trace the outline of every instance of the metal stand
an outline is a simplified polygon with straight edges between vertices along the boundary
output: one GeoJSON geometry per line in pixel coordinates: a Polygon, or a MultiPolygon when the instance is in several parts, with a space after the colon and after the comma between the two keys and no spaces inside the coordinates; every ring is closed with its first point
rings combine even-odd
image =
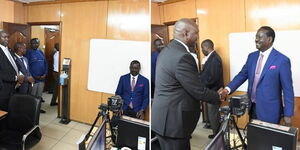
{"type": "Polygon", "coordinates": [[[100,118],[101,115],[102,117],[102,123],[105,122],[105,123],[109,123],[109,127],[110,129],[111,135],[106,137],[107,138],[111,138],[114,143],[115,143],[114,138],[113,140],[112,135],[115,133],[112,131],[112,127],[109,113],[107,104],[101,104],[105,106],[104,107],[100,107],[101,111],[99,111],[97,116],[90,129],[88,133],[85,138],[85,141],[88,140],[89,137],[99,118],[100,118]]]}
{"type": "Polygon", "coordinates": [[[238,128],[235,120],[233,116],[231,116],[231,113],[229,113],[225,116],[225,120],[224,122],[225,126],[222,126],[226,128],[222,130],[226,131],[225,132],[225,138],[224,136],[225,142],[225,146],[226,150],[235,150],[239,148],[240,146],[241,148],[242,146],[243,150],[247,150],[247,146],[238,128]],[[242,144],[240,145],[234,145],[236,144],[235,142],[233,147],[230,146],[230,124],[232,124],[234,129],[237,131],[239,138],[242,144]]]}
{"type": "Polygon", "coordinates": [[[60,122],[60,123],[64,124],[68,124],[70,122],[69,115],[69,100],[68,98],[69,94],[68,85],[63,85],[62,88],[62,116],[60,122]]]}

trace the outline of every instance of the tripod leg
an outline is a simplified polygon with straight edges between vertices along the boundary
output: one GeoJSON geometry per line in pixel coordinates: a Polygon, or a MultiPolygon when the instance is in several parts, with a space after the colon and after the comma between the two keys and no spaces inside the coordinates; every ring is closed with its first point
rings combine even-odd
{"type": "Polygon", "coordinates": [[[88,138],[90,135],[92,131],[92,130],[95,126],[95,125],[102,113],[103,112],[98,112],[98,114],[95,120],[88,133],[85,138],[85,140],[88,140],[88,138]]]}
{"type": "Polygon", "coordinates": [[[245,143],[244,139],[243,139],[241,134],[238,128],[234,118],[232,118],[233,123],[236,130],[237,130],[238,134],[243,146],[244,150],[248,149],[247,148],[247,145],[245,143]]]}

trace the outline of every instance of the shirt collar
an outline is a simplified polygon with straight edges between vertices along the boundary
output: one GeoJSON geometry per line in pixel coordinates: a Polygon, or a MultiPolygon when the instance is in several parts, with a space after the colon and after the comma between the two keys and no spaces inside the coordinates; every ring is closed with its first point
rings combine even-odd
{"type": "Polygon", "coordinates": [[[190,51],[187,45],[181,41],[177,39],[173,39],[175,40],[182,44],[186,49],[188,53],[189,52],[190,54],[190,51]]]}
{"type": "Polygon", "coordinates": [[[0,46],[2,50],[9,49],[1,44],[0,45],[0,46]]]}
{"type": "Polygon", "coordinates": [[[273,48],[273,46],[270,47],[270,48],[263,52],[259,51],[261,52],[259,53],[264,55],[264,58],[267,58],[270,54],[273,48]]]}
{"type": "Polygon", "coordinates": [[[131,81],[133,77],[135,77],[136,82],[137,81],[139,74],[135,76],[133,76],[131,73],[130,76],[131,81]]]}
{"type": "Polygon", "coordinates": [[[210,56],[215,50],[211,51],[206,57],[207,60],[210,56]]]}
{"type": "Polygon", "coordinates": [[[16,52],[15,55],[16,56],[20,59],[24,57],[23,56],[19,56],[16,52]]]}

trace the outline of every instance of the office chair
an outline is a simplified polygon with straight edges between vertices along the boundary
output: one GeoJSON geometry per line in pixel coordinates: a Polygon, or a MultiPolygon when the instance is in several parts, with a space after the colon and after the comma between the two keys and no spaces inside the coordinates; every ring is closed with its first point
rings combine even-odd
{"type": "Polygon", "coordinates": [[[39,122],[41,103],[40,99],[30,95],[22,95],[16,94],[11,97],[9,102],[8,113],[5,123],[4,130],[0,130],[0,150],[22,150],[29,149],[38,143],[42,137],[39,126],[39,122]]]}

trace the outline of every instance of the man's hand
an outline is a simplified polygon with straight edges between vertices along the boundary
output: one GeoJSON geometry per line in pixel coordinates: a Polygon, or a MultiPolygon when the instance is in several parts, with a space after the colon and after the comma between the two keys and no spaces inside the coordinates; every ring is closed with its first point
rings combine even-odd
{"type": "Polygon", "coordinates": [[[284,116],[284,125],[287,126],[291,126],[291,117],[288,117],[284,116]]]}
{"type": "Polygon", "coordinates": [[[136,115],[137,118],[140,119],[144,120],[145,117],[144,112],[143,110],[139,110],[136,115]]]}
{"type": "Polygon", "coordinates": [[[19,88],[21,85],[21,83],[17,82],[16,86],[15,84],[15,89],[19,88]]]}
{"type": "Polygon", "coordinates": [[[221,101],[224,101],[228,95],[228,90],[221,88],[218,90],[218,94],[219,93],[221,97],[221,101]]]}
{"type": "Polygon", "coordinates": [[[39,79],[44,80],[46,77],[46,75],[44,75],[39,77],[41,78],[39,79]]]}
{"type": "Polygon", "coordinates": [[[29,83],[34,83],[34,78],[31,76],[30,76],[27,78],[29,83]]]}
{"type": "Polygon", "coordinates": [[[24,75],[18,75],[17,78],[17,82],[21,84],[24,82],[24,75]]]}

